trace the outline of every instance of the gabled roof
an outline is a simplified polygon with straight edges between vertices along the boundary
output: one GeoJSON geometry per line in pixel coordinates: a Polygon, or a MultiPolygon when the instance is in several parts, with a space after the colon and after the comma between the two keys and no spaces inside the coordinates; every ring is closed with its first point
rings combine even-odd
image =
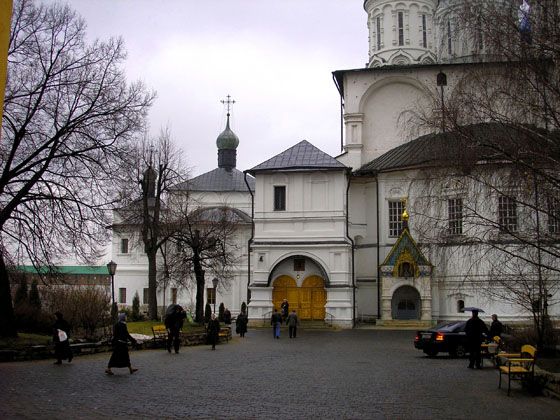
{"type": "Polygon", "coordinates": [[[263,171],[297,171],[320,170],[340,170],[347,167],[335,159],[314,146],[306,140],[302,140],[301,142],[283,152],[260,164],[247,171],[248,173],[252,174],[263,171]]]}
{"type": "Polygon", "coordinates": [[[510,126],[497,123],[481,123],[458,128],[453,131],[425,135],[397,147],[389,151],[363,166],[354,173],[358,175],[373,175],[380,172],[430,166],[471,166],[481,161],[495,161],[517,159],[533,159],[541,154],[543,150],[548,150],[552,153],[550,144],[546,141],[548,136],[557,134],[547,133],[543,130],[527,126],[510,126]]]}
{"type": "Polygon", "coordinates": [[[380,267],[387,266],[395,266],[400,255],[405,249],[410,252],[415,262],[421,266],[432,266],[432,265],[423,254],[407,229],[403,229],[399,237],[393,247],[380,267]]]}
{"type": "MultiPolygon", "coordinates": [[[[220,192],[235,191],[248,192],[248,189],[244,179],[244,173],[235,168],[230,170],[223,168],[217,168],[213,170],[196,177],[190,180],[174,186],[174,190],[205,191],[220,192]]],[[[248,176],[247,181],[252,191],[255,191],[255,181],[252,176],[248,176]]]]}

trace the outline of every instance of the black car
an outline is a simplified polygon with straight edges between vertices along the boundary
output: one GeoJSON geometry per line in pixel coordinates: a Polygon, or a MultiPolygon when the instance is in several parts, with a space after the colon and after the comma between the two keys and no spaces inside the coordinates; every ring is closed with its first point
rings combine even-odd
{"type": "Polygon", "coordinates": [[[448,352],[451,356],[458,357],[462,357],[466,355],[468,351],[467,339],[465,331],[466,321],[444,321],[427,330],[417,331],[414,344],[415,348],[423,350],[428,356],[432,357],[441,352],[448,352]]]}

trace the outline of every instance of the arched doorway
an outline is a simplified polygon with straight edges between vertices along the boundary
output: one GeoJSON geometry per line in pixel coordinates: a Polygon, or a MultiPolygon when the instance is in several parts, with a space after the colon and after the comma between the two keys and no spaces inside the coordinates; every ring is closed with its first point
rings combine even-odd
{"type": "Polygon", "coordinates": [[[283,299],[287,299],[289,304],[290,311],[295,309],[301,319],[312,320],[323,320],[325,316],[325,309],[327,293],[324,287],[324,281],[319,275],[312,275],[303,280],[302,287],[298,287],[294,278],[284,275],[277,278],[274,282],[273,286],[272,301],[274,308],[279,310],[283,299]]]}
{"type": "Polygon", "coordinates": [[[408,286],[401,286],[393,294],[391,305],[392,311],[392,319],[408,320],[415,319],[420,319],[421,300],[419,292],[414,287],[408,286]]]}

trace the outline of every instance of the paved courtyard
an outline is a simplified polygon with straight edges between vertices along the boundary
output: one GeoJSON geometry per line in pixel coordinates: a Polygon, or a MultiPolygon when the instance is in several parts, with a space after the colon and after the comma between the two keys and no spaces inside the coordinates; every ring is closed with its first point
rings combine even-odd
{"type": "Polygon", "coordinates": [[[429,359],[413,347],[414,332],[410,331],[358,330],[344,331],[300,331],[297,339],[289,339],[283,330],[281,339],[275,341],[268,330],[250,330],[245,339],[236,338],[228,344],[219,345],[214,352],[207,346],[181,348],[179,355],[153,350],[131,352],[132,364],[140,370],[131,376],[126,369],[116,369],[114,377],[103,374],[110,354],[76,358],[71,365],[53,366],[52,360],[0,364],[0,418],[5,419],[333,419],[551,419],[560,418],[560,401],[529,395],[516,384],[511,396],[507,398],[505,389],[498,390],[498,373],[488,366],[482,370],[468,370],[466,359],[453,359],[445,356],[429,359]]]}

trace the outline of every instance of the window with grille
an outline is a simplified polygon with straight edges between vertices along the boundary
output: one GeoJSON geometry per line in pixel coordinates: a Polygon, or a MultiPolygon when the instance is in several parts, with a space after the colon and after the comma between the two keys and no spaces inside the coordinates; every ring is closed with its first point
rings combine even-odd
{"type": "Polygon", "coordinates": [[[422,47],[427,48],[427,30],[426,15],[424,14],[422,14],[422,47]]]}
{"type": "Polygon", "coordinates": [[[554,234],[560,233],[560,219],[559,221],[560,214],[559,209],[560,211],[560,200],[552,198],[548,200],[548,232],[554,234]]]}
{"type": "Polygon", "coordinates": [[[119,303],[124,304],[126,304],[126,288],[119,288],[119,303]]]}
{"type": "Polygon", "coordinates": [[[375,28],[377,32],[376,34],[377,44],[377,50],[380,50],[381,48],[381,18],[379,15],[376,19],[376,28],[375,28]]]}
{"type": "Polygon", "coordinates": [[[404,203],[401,201],[389,201],[389,237],[398,237],[403,227],[403,223],[401,217],[404,210],[404,203]]]}
{"type": "Polygon", "coordinates": [[[457,198],[453,199],[448,199],[448,233],[452,235],[458,235],[462,234],[463,217],[462,198],[457,198]]]}
{"type": "Polygon", "coordinates": [[[143,288],[143,304],[149,304],[149,288],[143,288]]]}
{"type": "Polygon", "coordinates": [[[286,187],[284,186],[275,186],[274,189],[274,210],[277,211],[282,211],[286,210],[286,187]]]}
{"type": "Polygon", "coordinates": [[[511,197],[505,196],[499,196],[498,199],[498,219],[499,227],[501,232],[517,232],[518,228],[517,208],[517,204],[515,200],[511,197]]]}
{"type": "Polygon", "coordinates": [[[214,288],[207,288],[207,303],[211,305],[215,304],[215,299],[214,288]]]}
{"type": "Polygon", "coordinates": [[[399,12],[397,13],[398,23],[398,45],[400,46],[404,45],[404,16],[403,12],[399,12]]]}
{"type": "Polygon", "coordinates": [[[121,241],[121,253],[126,254],[128,254],[129,250],[129,240],[126,238],[122,238],[121,241]]]}
{"type": "Polygon", "coordinates": [[[451,55],[452,55],[452,38],[451,23],[448,19],[447,24],[447,44],[448,54],[451,55]]]}

